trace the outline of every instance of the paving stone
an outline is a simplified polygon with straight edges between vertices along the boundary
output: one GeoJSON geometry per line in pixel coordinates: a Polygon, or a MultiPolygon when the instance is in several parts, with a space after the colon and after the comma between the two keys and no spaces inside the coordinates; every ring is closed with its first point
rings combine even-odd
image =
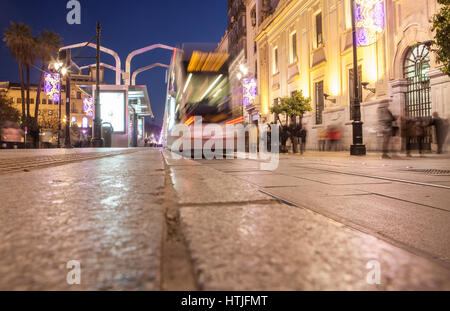
{"type": "Polygon", "coordinates": [[[161,243],[163,226],[162,191],[165,181],[160,171],[162,159],[160,152],[154,149],[142,152],[75,163],[54,167],[0,176],[0,193],[2,200],[0,208],[0,290],[156,290],[160,288],[160,269],[161,243]],[[81,262],[81,286],[69,286],[66,281],[68,270],[66,265],[69,260],[77,260],[81,262]]]}
{"type": "Polygon", "coordinates": [[[255,201],[273,201],[273,198],[262,193],[254,186],[248,183],[211,168],[205,165],[199,165],[197,166],[186,166],[181,169],[172,167],[170,168],[170,172],[173,184],[178,196],[177,200],[179,205],[188,204],[198,204],[250,202],[255,201]]]}
{"type": "Polygon", "coordinates": [[[327,218],[303,209],[279,205],[246,205],[248,206],[198,207],[185,207],[181,209],[181,219],[183,228],[199,280],[201,288],[207,290],[450,290],[450,272],[443,267],[370,236],[345,227],[327,218]],[[381,265],[381,285],[369,285],[366,280],[369,271],[365,266],[372,260],[377,260],[381,265]]]}

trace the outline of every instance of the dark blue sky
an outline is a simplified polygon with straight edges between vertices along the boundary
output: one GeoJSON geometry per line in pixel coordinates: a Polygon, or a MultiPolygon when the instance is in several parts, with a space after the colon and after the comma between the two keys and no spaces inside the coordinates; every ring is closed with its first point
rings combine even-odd
{"type": "MultiPolygon", "coordinates": [[[[161,43],[173,46],[186,42],[219,42],[226,28],[227,18],[226,8],[227,0],[80,0],[81,6],[81,25],[69,25],[66,21],[66,16],[69,10],[66,9],[67,0],[1,0],[0,25],[2,39],[5,26],[9,26],[9,21],[22,22],[30,25],[35,34],[45,29],[52,30],[60,34],[65,45],[88,41],[95,35],[96,21],[102,22],[102,45],[118,52],[121,58],[123,67],[127,55],[133,50],[156,43],[161,43]]],[[[166,87],[165,82],[165,69],[160,68],[141,73],[137,79],[137,84],[146,84],[149,90],[151,103],[158,125],[162,120],[166,87]]],[[[18,68],[4,42],[0,41],[0,81],[19,81],[18,68]]],[[[131,67],[135,69],[156,62],[170,63],[170,51],[157,50],[135,57],[131,67]]],[[[102,62],[115,65],[113,57],[102,53],[102,62]]],[[[106,79],[108,83],[114,83],[114,72],[107,70],[106,79]]],[[[85,49],[82,56],[95,56],[95,49],[85,49]]],[[[33,83],[37,82],[38,71],[34,70],[33,83]]]]}

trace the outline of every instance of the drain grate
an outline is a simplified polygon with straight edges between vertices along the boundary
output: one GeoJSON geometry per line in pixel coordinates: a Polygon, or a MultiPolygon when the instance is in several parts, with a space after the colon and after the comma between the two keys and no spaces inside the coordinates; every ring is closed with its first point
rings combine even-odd
{"type": "Polygon", "coordinates": [[[442,176],[450,176],[450,170],[434,169],[409,169],[411,170],[406,170],[410,172],[422,173],[427,175],[442,176]]]}

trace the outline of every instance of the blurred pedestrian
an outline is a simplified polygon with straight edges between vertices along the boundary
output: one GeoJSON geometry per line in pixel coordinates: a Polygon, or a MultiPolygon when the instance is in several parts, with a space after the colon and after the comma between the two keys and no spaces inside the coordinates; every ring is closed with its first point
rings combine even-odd
{"type": "Polygon", "coordinates": [[[281,128],[280,132],[281,150],[282,153],[286,153],[287,152],[287,148],[286,146],[287,140],[290,136],[289,129],[287,125],[283,125],[281,128]]]}
{"type": "Polygon", "coordinates": [[[298,153],[298,149],[300,132],[301,129],[300,126],[294,123],[293,123],[289,126],[290,138],[291,139],[293,154],[298,153]]]}
{"type": "Polygon", "coordinates": [[[305,127],[306,126],[301,126],[300,135],[300,144],[301,142],[300,149],[300,154],[301,152],[302,156],[306,149],[307,135],[307,131],[305,127]]]}
{"type": "Polygon", "coordinates": [[[269,122],[266,126],[267,136],[267,151],[270,152],[271,152],[272,135],[271,130],[272,132],[272,127],[270,123],[269,122]]]}
{"type": "Polygon", "coordinates": [[[402,125],[401,127],[402,129],[402,136],[405,142],[406,156],[411,158],[412,143],[416,136],[415,123],[416,122],[409,117],[402,118],[402,125]]]}
{"type": "Polygon", "coordinates": [[[326,149],[326,145],[328,133],[326,128],[323,128],[319,130],[319,135],[318,133],[319,139],[319,151],[325,151],[326,149]]]}
{"type": "Polygon", "coordinates": [[[438,112],[434,112],[433,115],[432,119],[430,123],[431,126],[434,126],[435,132],[436,142],[438,146],[437,154],[442,154],[443,152],[443,146],[446,140],[448,132],[449,127],[448,120],[440,118],[438,112]]]}
{"type": "Polygon", "coordinates": [[[418,146],[418,148],[420,156],[423,156],[424,149],[424,145],[426,134],[427,123],[424,118],[417,118],[415,122],[415,134],[418,146]]]}
{"type": "Polygon", "coordinates": [[[382,156],[383,159],[390,159],[389,153],[390,147],[390,142],[393,135],[393,124],[396,119],[388,107],[388,104],[381,104],[378,109],[378,116],[380,131],[383,137],[382,150],[383,153],[382,156]]]}
{"type": "Polygon", "coordinates": [[[329,141],[329,145],[328,147],[329,151],[338,151],[338,143],[340,139],[341,134],[339,129],[337,126],[333,125],[332,125],[328,127],[327,135],[328,143],[329,141]]]}

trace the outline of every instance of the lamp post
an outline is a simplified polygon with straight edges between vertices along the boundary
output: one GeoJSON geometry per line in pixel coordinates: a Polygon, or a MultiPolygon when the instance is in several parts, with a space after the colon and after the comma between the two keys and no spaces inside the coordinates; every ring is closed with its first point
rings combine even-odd
{"type": "Polygon", "coordinates": [[[65,148],[72,148],[70,137],[70,130],[71,118],[70,113],[71,115],[71,110],[70,103],[71,105],[70,98],[71,91],[70,88],[70,75],[67,69],[63,68],[62,71],[64,76],[65,74],[66,78],[66,105],[65,103],[66,111],[65,134],[65,148]]]}
{"type": "MultiPolygon", "coordinates": [[[[62,126],[61,128],[62,104],[62,76],[63,76],[67,73],[67,69],[65,67],[64,68],[62,63],[58,62],[57,62],[53,64],[53,69],[58,75],[60,88],[59,86],[59,113],[58,118],[59,116],[58,129],[58,134],[57,147],[60,148],[61,146],[60,142],[61,136],[61,132],[62,126]]],[[[66,93],[66,98],[67,96],[67,91],[66,93]]]]}
{"type": "Polygon", "coordinates": [[[352,103],[353,109],[353,120],[352,125],[353,139],[353,143],[351,146],[350,154],[357,156],[366,155],[366,147],[363,143],[363,123],[361,120],[361,115],[359,95],[361,91],[359,88],[358,70],[357,41],[356,22],[355,11],[356,7],[355,4],[355,0],[351,0],[351,17],[352,21],[353,51],[353,86],[354,91],[352,103]]]}
{"type": "Polygon", "coordinates": [[[100,99],[100,46],[101,26],[99,21],[97,24],[97,43],[96,66],[96,79],[95,102],[95,109],[94,130],[92,144],[93,147],[104,147],[104,142],[102,136],[102,127],[100,99]]]}

